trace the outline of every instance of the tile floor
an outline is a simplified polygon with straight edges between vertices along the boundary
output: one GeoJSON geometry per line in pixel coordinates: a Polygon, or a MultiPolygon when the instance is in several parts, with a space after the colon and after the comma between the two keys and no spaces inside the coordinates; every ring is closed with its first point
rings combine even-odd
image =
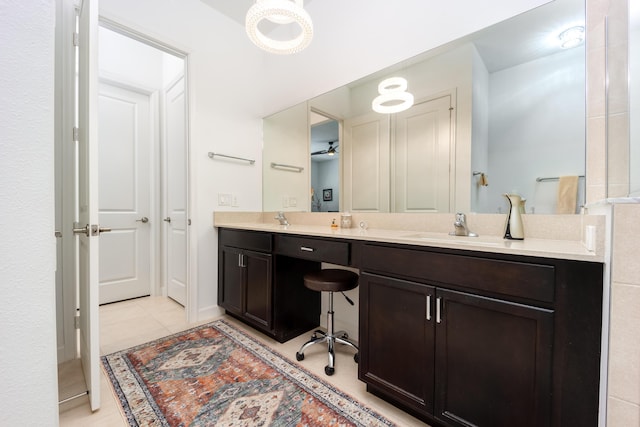
{"type": "MultiPolygon", "coordinates": [[[[161,297],[147,297],[108,305],[100,307],[100,342],[101,354],[107,354],[178,332],[198,325],[186,323],[183,308],[172,300],[161,297]]],[[[279,343],[242,324],[225,315],[225,319],[292,360],[361,402],[369,406],[400,426],[427,426],[427,425],[367,392],[363,383],[357,379],[357,365],[353,362],[353,352],[347,349],[336,354],[336,373],[330,377],[324,375],[324,367],[327,363],[325,350],[319,345],[309,348],[305,353],[305,360],[300,362],[295,361],[295,353],[310,336],[305,334],[284,344],[279,343]]],[[[127,425],[104,372],[101,379],[101,408],[93,414],[90,410],[87,397],[81,397],[60,405],[60,426],[65,427],[83,426],[126,427],[127,425]]],[[[84,383],[79,362],[76,360],[59,365],[59,394],[61,399],[84,392],[84,383]]]]}

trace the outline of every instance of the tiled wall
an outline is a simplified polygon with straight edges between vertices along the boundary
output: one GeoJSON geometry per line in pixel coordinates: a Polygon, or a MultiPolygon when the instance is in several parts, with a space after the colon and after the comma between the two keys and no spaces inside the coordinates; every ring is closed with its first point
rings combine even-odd
{"type": "Polygon", "coordinates": [[[628,80],[628,0],[587,0],[586,22],[587,34],[587,121],[587,203],[593,203],[607,198],[628,196],[629,192],[629,125],[628,80]]]}
{"type": "MultiPolygon", "coordinates": [[[[627,196],[629,189],[629,175],[628,126],[629,122],[627,64],[628,40],[628,5],[630,0],[587,0],[587,202],[595,202],[606,198],[627,196]],[[605,69],[608,69],[609,84],[607,96],[605,69]],[[605,15],[608,20],[608,31],[605,31],[605,15]]],[[[613,209],[613,227],[612,240],[609,369],[607,407],[607,427],[640,426],[640,258],[637,253],[640,240],[640,204],[614,204],[613,209]]]]}
{"type": "Polygon", "coordinates": [[[640,204],[616,204],[613,208],[613,259],[611,265],[612,272],[609,369],[608,406],[607,427],[640,426],[640,259],[637,252],[640,240],[640,204]]]}

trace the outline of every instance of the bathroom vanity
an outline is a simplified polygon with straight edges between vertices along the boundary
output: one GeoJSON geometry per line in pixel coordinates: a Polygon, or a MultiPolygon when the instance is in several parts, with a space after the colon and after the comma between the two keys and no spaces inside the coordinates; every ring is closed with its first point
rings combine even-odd
{"type": "Polygon", "coordinates": [[[282,342],[316,327],[320,318],[320,294],[306,289],[302,283],[304,273],[320,269],[322,262],[359,268],[359,379],[366,383],[367,390],[431,424],[446,426],[597,426],[598,418],[603,279],[603,263],[577,247],[562,254],[536,248],[545,242],[513,243],[478,239],[475,244],[465,240],[394,231],[330,230],[326,227],[281,227],[271,224],[219,224],[219,303],[228,313],[282,342]]]}

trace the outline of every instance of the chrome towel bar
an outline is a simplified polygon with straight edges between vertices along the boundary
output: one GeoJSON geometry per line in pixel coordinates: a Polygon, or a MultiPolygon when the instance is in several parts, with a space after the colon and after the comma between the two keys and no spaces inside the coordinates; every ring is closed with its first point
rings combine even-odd
{"type": "Polygon", "coordinates": [[[252,166],[255,162],[255,161],[256,160],[239,157],[233,156],[212,152],[208,152],[208,157],[212,159],[215,157],[220,157],[237,160],[249,162],[252,166]]]}

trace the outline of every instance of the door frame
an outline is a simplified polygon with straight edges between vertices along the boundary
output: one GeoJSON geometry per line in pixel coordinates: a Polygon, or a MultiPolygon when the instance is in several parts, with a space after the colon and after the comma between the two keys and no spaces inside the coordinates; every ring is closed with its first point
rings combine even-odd
{"type": "MultiPolygon", "coordinates": [[[[195,209],[195,187],[194,170],[192,166],[196,164],[191,147],[191,123],[189,111],[192,108],[189,83],[190,79],[189,56],[188,52],[174,47],[171,44],[132,28],[108,17],[99,15],[99,25],[110,30],[180,58],[184,59],[185,99],[185,109],[186,137],[185,145],[187,162],[185,179],[187,200],[186,205],[186,215],[188,223],[187,242],[187,273],[187,294],[185,310],[188,323],[198,321],[198,292],[197,285],[193,279],[197,277],[197,238],[196,227],[191,226],[191,216],[195,209]]],[[[161,111],[159,117],[160,127],[164,125],[161,111]]],[[[166,287],[162,293],[165,297],[167,293],[166,287]]],[[[163,137],[159,144],[164,145],[163,137]]],[[[161,276],[155,275],[158,282],[161,276]]]]}
{"type": "Polygon", "coordinates": [[[75,203],[76,186],[75,173],[64,173],[64,171],[74,171],[76,166],[75,155],[74,128],[77,124],[75,120],[75,100],[76,96],[75,77],[76,46],[73,39],[79,12],[79,5],[72,0],[64,0],[56,9],[60,25],[56,25],[56,84],[60,86],[60,96],[56,114],[56,141],[55,145],[56,157],[55,162],[56,190],[56,229],[62,233],[62,238],[57,240],[58,249],[56,281],[56,292],[61,299],[57,300],[56,314],[57,334],[64,342],[57,342],[57,361],[61,363],[78,357],[79,349],[75,319],[77,315],[77,294],[75,286],[78,266],[76,260],[76,239],[73,235],[73,223],[77,217],[77,209],[75,203]]]}

